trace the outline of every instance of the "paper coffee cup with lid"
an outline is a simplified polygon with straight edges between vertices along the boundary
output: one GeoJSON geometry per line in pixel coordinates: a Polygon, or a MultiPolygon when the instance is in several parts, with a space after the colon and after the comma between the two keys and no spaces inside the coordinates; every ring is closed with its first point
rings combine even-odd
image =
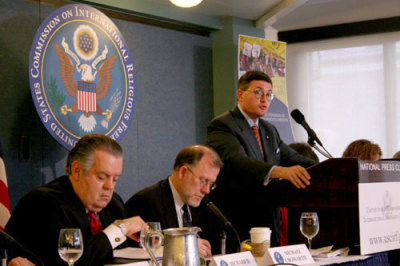
{"type": "Polygon", "coordinates": [[[254,243],[270,243],[271,231],[269,227],[253,227],[252,229],[251,227],[250,234],[251,242],[254,243]]]}
{"type": "Polygon", "coordinates": [[[270,244],[271,230],[267,227],[252,227],[250,231],[251,244],[252,248],[252,253],[254,257],[263,257],[266,251],[270,246],[270,244]]]}

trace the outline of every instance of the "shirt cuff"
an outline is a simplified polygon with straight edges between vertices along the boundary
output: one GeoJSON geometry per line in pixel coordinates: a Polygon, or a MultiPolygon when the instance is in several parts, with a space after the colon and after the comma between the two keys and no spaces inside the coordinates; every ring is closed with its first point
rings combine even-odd
{"type": "Polygon", "coordinates": [[[108,227],[103,230],[110,242],[113,249],[115,248],[124,242],[127,238],[122,232],[120,228],[114,224],[110,224],[108,227]]]}
{"type": "Polygon", "coordinates": [[[270,170],[267,174],[264,180],[263,185],[266,186],[267,186],[270,181],[270,177],[272,170],[277,166],[272,166],[270,170]]]}

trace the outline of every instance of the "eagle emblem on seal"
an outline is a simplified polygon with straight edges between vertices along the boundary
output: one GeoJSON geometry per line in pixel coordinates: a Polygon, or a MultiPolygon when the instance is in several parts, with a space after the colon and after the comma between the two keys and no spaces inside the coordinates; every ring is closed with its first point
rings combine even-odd
{"type": "Polygon", "coordinates": [[[61,105],[61,113],[66,116],[70,112],[75,113],[80,112],[82,113],[78,120],[80,127],[86,132],[92,132],[97,124],[94,114],[105,117],[101,123],[103,127],[108,128],[108,120],[112,117],[113,111],[119,103],[121,99],[120,95],[114,95],[110,109],[103,110],[97,102],[106,96],[112,81],[112,71],[117,55],[107,56],[108,52],[107,45],[105,45],[101,55],[97,56],[99,47],[99,42],[95,31],[88,25],[79,25],[74,33],[73,40],[74,51],[70,50],[69,46],[64,37],[62,38],[61,47],[56,43],[53,44],[59,60],[60,75],[66,90],[69,95],[75,98],[75,102],[70,106],[66,105],[61,105]]]}

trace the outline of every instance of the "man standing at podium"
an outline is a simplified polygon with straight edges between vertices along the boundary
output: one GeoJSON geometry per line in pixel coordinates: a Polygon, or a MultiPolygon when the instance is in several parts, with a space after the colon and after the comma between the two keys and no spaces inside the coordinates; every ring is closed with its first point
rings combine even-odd
{"type": "MultiPolygon", "coordinates": [[[[310,184],[310,176],[304,167],[312,166],[316,162],[299,154],[289,147],[282,141],[276,128],[265,120],[261,119],[266,113],[274,96],[272,91],[273,87],[270,77],[263,72],[251,71],[244,74],[238,82],[237,97],[238,105],[232,110],[226,112],[212,120],[208,126],[206,144],[214,149],[220,156],[223,161],[224,165],[218,178],[218,187],[213,196],[237,230],[242,240],[248,238],[248,234],[251,227],[262,226],[270,227],[272,231],[271,240],[271,246],[278,246],[280,242],[280,211],[277,206],[273,206],[267,196],[276,192],[273,188],[273,184],[283,179],[289,180],[296,188],[304,188],[310,184]]],[[[279,191],[278,193],[285,193],[285,191],[279,191]]]]}

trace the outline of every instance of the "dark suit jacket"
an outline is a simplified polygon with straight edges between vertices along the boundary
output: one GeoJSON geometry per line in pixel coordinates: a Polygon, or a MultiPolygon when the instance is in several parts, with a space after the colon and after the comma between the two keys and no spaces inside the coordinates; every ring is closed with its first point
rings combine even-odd
{"type": "Polygon", "coordinates": [[[241,113],[238,107],[226,112],[212,120],[208,126],[206,144],[214,149],[220,156],[224,163],[224,167],[221,171],[217,180],[218,186],[216,191],[212,193],[215,199],[237,228],[242,238],[249,238],[248,230],[253,226],[270,226],[274,232],[271,240],[273,245],[279,244],[279,211],[269,203],[267,195],[274,193],[273,188],[273,180],[266,188],[263,184],[265,178],[273,166],[290,166],[299,164],[306,167],[316,163],[312,160],[302,156],[288,146],[281,140],[278,132],[274,126],[263,119],[259,119],[260,136],[264,153],[263,157],[253,132],[245,118],[241,113]]]}
{"type": "MultiPolygon", "coordinates": [[[[13,212],[9,221],[4,229],[26,248],[32,251],[41,258],[45,265],[55,266],[56,265],[65,266],[66,262],[62,261],[58,254],[58,239],[60,228],[80,228],[83,236],[84,252],[81,258],[77,261],[75,265],[100,265],[111,262],[113,258],[113,251],[110,242],[104,233],[100,233],[94,236],[91,235],[90,227],[87,214],[84,206],[76,195],[67,176],[63,176],[55,180],[44,186],[35,189],[26,195],[21,199],[13,212]]],[[[126,217],[126,212],[121,198],[114,192],[112,200],[99,214],[100,220],[104,229],[116,219],[122,219],[126,217]]]]}
{"type": "MultiPolygon", "coordinates": [[[[177,228],[179,227],[173,195],[169,183],[168,178],[166,178],[153,185],[142,190],[133,195],[126,203],[126,208],[129,216],[141,216],[145,222],[160,222],[162,229],[173,228],[177,228]]],[[[204,239],[209,240],[212,246],[214,252],[218,252],[216,248],[219,248],[218,237],[219,237],[218,232],[219,228],[218,223],[213,216],[202,202],[199,207],[194,208],[189,206],[192,217],[192,225],[200,227],[202,231],[199,235],[204,239]]]]}

